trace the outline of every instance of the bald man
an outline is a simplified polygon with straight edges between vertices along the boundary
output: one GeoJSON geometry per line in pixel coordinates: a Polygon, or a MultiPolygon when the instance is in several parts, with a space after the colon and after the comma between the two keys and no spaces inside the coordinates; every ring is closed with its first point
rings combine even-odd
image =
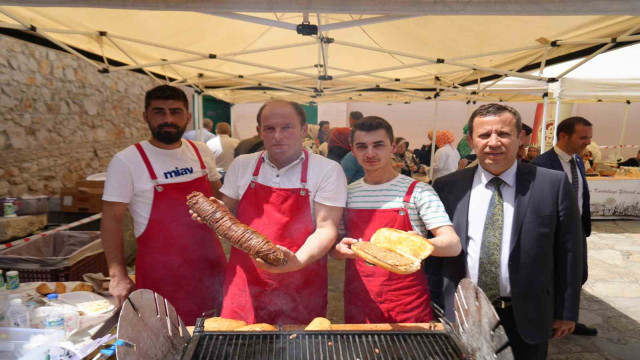
{"type": "Polygon", "coordinates": [[[201,141],[205,143],[210,140],[216,136],[211,132],[213,129],[213,121],[207,118],[203,118],[203,128],[198,130],[190,130],[184,133],[182,137],[189,140],[194,141],[201,141]],[[201,138],[198,138],[198,134],[200,134],[201,138]]]}
{"type": "Polygon", "coordinates": [[[218,168],[225,172],[233,160],[234,158],[234,151],[240,141],[232,138],[230,136],[231,129],[229,123],[224,122],[220,122],[216,124],[215,131],[217,136],[206,143],[208,147],[212,150],[215,156],[218,168]]]}

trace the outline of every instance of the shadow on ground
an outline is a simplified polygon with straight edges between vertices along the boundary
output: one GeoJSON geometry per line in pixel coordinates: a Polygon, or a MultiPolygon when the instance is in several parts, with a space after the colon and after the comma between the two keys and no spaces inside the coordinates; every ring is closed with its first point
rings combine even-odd
{"type": "Polygon", "coordinates": [[[549,359],[558,360],[565,360],[628,359],[640,359],[640,324],[636,321],[599,298],[584,291],[582,292],[580,321],[589,326],[596,327],[599,332],[598,336],[591,337],[571,335],[559,340],[551,340],[549,350],[549,359]]]}

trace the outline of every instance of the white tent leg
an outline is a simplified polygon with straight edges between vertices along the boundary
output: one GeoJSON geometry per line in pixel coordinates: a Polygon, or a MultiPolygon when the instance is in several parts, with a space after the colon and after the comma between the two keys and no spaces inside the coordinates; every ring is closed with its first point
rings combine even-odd
{"type": "Polygon", "coordinates": [[[557,129],[559,122],[561,103],[561,99],[559,96],[556,101],[556,107],[554,125],[554,129],[553,146],[555,146],[557,142],[557,129]]]}
{"type": "Polygon", "coordinates": [[[629,114],[630,106],[631,103],[628,99],[626,102],[624,118],[623,119],[622,127],[617,149],[615,158],[616,162],[621,156],[621,148],[623,144],[624,138],[624,136],[626,132],[626,128],[629,114]]]}
{"type": "Polygon", "coordinates": [[[433,170],[435,163],[435,149],[436,145],[437,127],[438,114],[439,104],[439,86],[438,86],[436,94],[434,110],[433,133],[431,144],[431,156],[429,168],[429,180],[433,182],[433,170]]]}
{"type": "Polygon", "coordinates": [[[543,105],[542,122],[541,126],[540,149],[540,154],[544,153],[546,150],[546,124],[548,105],[548,92],[544,94],[543,95],[543,105]]]}

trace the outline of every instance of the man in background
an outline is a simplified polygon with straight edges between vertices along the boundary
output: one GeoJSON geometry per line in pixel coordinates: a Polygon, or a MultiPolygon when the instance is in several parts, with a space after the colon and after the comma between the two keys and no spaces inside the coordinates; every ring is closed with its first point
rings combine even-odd
{"type": "Polygon", "coordinates": [[[260,130],[257,126],[257,134],[251,137],[240,140],[234,151],[234,157],[238,157],[240,155],[249,154],[264,150],[264,143],[260,136],[260,130]]]}
{"type": "Polygon", "coordinates": [[[205,143],[216,136],[211,132],[213,128],[213,121],[207,118],[203,118],[203,128],[196,130],[190,130],[184,133],[182,137],[188,140],[195,141],[200,141],[205,143]],[[197,136],[200,135],[200,138],[197,136]]]}
{"type": "Polygon", "coordinates": [[[230,137],[230,133],[231,129],[229,124],[225,122],[221,122],[216,125],[216,134],[217,136],[207,142],[207,146],[212,150],[216,159],[216,163],[218,167],[223,172],[225,173],[234,158],[234,152],[240,141],[230,137]]]}
{"type": "MultiPolygon", "coordinates": [[[[590,203],[590,197],[584,164],[580,155],[584,152],[590,143],[593,132],[592,125],[589,121],[581,117],[571,117],[561,121],[556,130],[557,143],[553,148],[532,160],[532,164],[542,167],[563,172],[570,182],[581,214],[581,225],[582,233],[581,242],[584,249],[583,255],[582,284],[586,283],[588,275],[587,252],[587,243],[586,238],[590,236],[591,230],[590,203]]],[[[588,327],[581,323],[577,323],[573,335],[597,336],[597,329],[588,327]]]]}

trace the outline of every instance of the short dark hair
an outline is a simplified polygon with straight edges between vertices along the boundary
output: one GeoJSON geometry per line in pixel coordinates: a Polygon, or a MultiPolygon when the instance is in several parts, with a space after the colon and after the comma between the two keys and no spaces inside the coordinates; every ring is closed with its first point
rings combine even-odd
{"type": "Polygon", "coordinates": [[[306,122],[306,113],[304,109],[301,105],[297,103],[292,101],[282,100],[270,100],[272,101],[265,102],[259,110],[257,116],[257,122],[259,127],[261,124],[261,116],[263,111],[268,105],[276,103],[283,103],[287,104],[292,107],[298,116],[302,127],[306,122]]]}
{"type": "Polygon", "coordinates": [[[173,86],[167,85],[159,85],[147,91],[145,95],[145,111],[147,111],[150,105],[153,100],[172,100],[181,101],[184,105],[187,110],[189,109],[188,100],[186,95],[182,89],[173,86]]]}
{"type": "Polygon", "coordinates": [[[474,118],[479,117],[497,116],[505,113],[509,113],[515,118],[516,122],[516,132],[518,136],[523,129],[521,117],[517,110],[509,106],[499,104],[495,103],[489,103],[481,106],[474,111],[471,115],[468,121],[468,134],[472,137],[474,118]]]}
{"type": "Polygon", "coordinates": [[[559,137],[559,133],[563,133],[570,137],[575,131],[576,126],[581,125],[581,126],[592,127],[592,123],[582,117],[574,116],[575,117],[570,117],[561,121],[558,125],[556,132],[556,137],[559,137]]]}
{"type": "Polygon", "coordinates": [[[531,127],[526,124],[522,123],[522,130],[524,130],[526,136],[528,136],[532,134],[533,130],[531,127]]]}
{"type": "Polygon", "coordinates": [[[384,119],[380,117],[376,116],[367,116],[356,122],[353,127],[350,133],[350,141],[353,146],[353,144],[356,131],[370,132],[382,129],[385,131],[392,145],[394,142],[394,138],[392,126],[384,119]]]}
{"type": "Polygon", "coordinates": [[[349,116],[351,120],[357,121],[363,118],[363,114],[359,111],[352,111],[349,116]]]}

